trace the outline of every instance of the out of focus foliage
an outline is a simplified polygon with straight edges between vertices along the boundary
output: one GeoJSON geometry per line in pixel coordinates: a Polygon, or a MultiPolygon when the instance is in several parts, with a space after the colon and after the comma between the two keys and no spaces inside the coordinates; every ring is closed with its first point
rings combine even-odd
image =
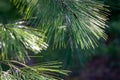
{"type": "Polygon", "coordinates": [[[117,56],[115,57],[119,57],[120,53],[120,49],[119,51],[120,47],[120,0],[104,0],[105,4],[111,6],[109,7],[110,11],[110,14],[108,22],[105,24],[108,24],[109,28],[106,29],[106,34],[107,32],[108,38],[107,40],[104,44],[104,46],[100,46],[100,49],[96,51],[98,51],[98,53],[101,48],[101,52],[104,54],[108,53],[106,54],[111,55],[114,57],[117,56]]]}

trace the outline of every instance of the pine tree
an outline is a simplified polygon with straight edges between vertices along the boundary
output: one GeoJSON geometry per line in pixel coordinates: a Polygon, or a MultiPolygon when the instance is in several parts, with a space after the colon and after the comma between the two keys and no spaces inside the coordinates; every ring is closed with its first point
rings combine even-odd
{"type": "Polygon", "coordinates": [[[72,51],[73,52],[77,50],[77,52],[80,48],[82,49],[95,48],[98,44],[98,40],[102,38],[106,40],[106,34],[104,33],[106,17],[107,15],[107,11],[104,7],[103,3],[93,0],[1,0],[0,3],[0,71],[1,69],[0,76],[1,80],[48,80],[46,79],[53,80],[57,80],[62,78],[57,75],[61,74],[66,75],[68,71],[60,69],[61,65],[58,65],[62,63],[56,62],[51,62],[32,64],[28,65],[28,61],[30,61],[31,57],[38,57],[40,56],[35,56],[39,53],[43,53],[40,51],[46,50],[46,48],[48,52],[57,50],[61,49],[62,50],[66,50],[67,55],[66,58],[69,57],[69,52],[71,56],[72,51]]]}

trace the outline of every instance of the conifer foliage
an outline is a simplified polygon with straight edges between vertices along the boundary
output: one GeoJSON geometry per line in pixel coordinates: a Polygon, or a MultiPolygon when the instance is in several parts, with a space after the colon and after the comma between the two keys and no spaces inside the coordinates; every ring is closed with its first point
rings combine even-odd
{"type": "Polygon", "coordinates": [[[27,65],[27,63],[31,58],[32,57],[36,57],[35,55],[39,53],[41,53],[42,50],[46,50],[49,45],[53,48],[65,48],[69,43],[72,50],[73,46],[75,48],[82,48],[86,49],[91,47],[94,48],[97,46],[98,40],[99,39],[101,38],[106,39],[106,35],[104,32],[106,18],[107,14],[106,11],[107,11],[104,7],[103,3],[93,0],[0,0],[0,76],[1,80],[55,80],[62,79],[57,75],[61,74],[66,75],[68,71],[59,69],[61,68],[60,64],[62,63],[56,62],[49,62],[31,65],[27,65]],[[30,56],[31,54],[30,53],[35,56],[30,56]]]}

